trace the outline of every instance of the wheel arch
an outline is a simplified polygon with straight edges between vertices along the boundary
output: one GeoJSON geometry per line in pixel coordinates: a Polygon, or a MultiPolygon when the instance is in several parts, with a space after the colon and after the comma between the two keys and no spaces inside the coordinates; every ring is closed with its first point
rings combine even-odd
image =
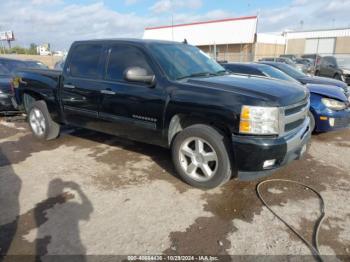
{"type": "Polygon", "coordinates": [[[219,132],[228,137],[230,136],[230,129],[224,122],[214,118],[206,116],[193,114],[187,114],[179,113],[181,114],[176,114],[172,116],[170,121],[169,124],[167,135],[168,139],[168,144],[170,147],[176,135],[180,132],[187,127],[197,124],[204,124],[210,126],[214,128],[219,132]]]}

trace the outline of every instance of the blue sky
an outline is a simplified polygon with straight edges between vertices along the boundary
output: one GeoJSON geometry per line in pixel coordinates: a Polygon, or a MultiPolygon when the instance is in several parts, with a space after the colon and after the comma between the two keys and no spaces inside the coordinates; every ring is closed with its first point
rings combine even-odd
{"type": "Polygon", "coordinates": [[[3,13],[0,17],[0,30],[13,30],[16,37],[15,45],[27,46],[31,43],[39,44],[49,42],[54,49],[68,49],[72,41],[81,39],[121,37],[142,37],[144,28],[150,26],[167,25],[171,23],[171,13],[175,23],[183,23],[242,16],[259,15],[259,24],[258,28],[260,32],[280,32],[288,30],[340,27],[350,27],[350,0],[220,0],[103,0],[12,0],[6,1],[2,0],[0,4],[0,9],[3,13]]]}

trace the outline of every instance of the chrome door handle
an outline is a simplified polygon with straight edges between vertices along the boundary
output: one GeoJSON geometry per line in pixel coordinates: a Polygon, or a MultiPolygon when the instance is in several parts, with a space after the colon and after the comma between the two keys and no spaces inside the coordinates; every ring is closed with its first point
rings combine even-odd
{"type": "Polygon", "coordinates": [[[101,90],[100,92],[103,94],[107,94],[112,95],[116,94],[116,92],[109,90],[101,90]]]}
{"type": "Polygon", "coordinates": [[[73,85],[66,84],[65,83],[64,88],[74,89],[76,87],[73,85]]]}

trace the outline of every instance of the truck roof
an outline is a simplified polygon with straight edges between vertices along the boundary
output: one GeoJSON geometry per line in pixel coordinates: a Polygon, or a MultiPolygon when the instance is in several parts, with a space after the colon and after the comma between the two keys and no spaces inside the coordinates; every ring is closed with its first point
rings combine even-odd
{"type": "Polygon", "coordinates": [[[92,43],[119,43],[121,42],[126,43],[130,43],[143,45],[152,44],[181,44],[181,42],[163,40],[143,39],[131,38],[114,38],[110,39],[102,39],[82,40],[76,41],[72,44],[92,43]]]}

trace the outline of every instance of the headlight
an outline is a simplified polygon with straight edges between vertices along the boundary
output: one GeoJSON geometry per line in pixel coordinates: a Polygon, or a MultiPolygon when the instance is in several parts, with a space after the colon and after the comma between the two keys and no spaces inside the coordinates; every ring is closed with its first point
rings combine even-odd
{"type": "Polygon", "coordinates": [[[265,107],[247,106],[243,106],[241,110],[241,114],[239,132],[243,134],[267,135],[272,135],[279,134],[279,109],[276,107],[265,107]]]}
{"type": "Polygon", "coordinates": [[[8,94],[4,93],[1,89],[0,92],[0,98],[7,98],[8,96],[8,94]]]}
{"type": "Polygon", "coordinates": [[[338,111],[341,110],[345,109],[347,107],[345,103],[334,99],[324,98],[322,98],[322,102],[327,108],[338,111]]]}

